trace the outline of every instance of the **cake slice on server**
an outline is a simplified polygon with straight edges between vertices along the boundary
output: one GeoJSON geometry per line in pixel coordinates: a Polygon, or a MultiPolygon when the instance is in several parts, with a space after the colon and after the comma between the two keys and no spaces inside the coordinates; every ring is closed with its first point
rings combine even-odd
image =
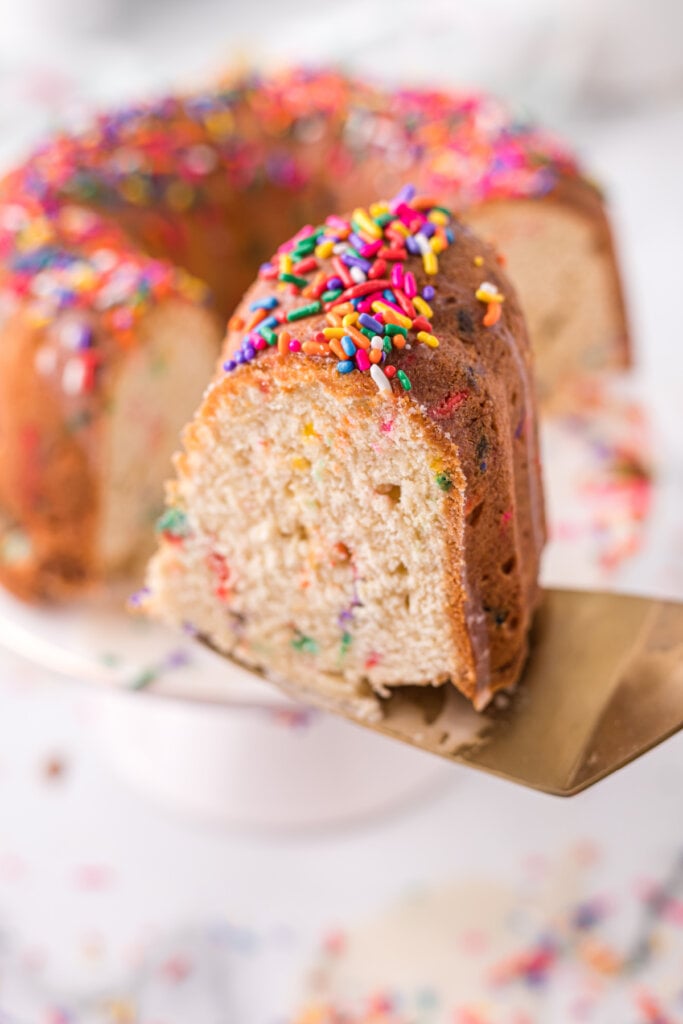
{"type": "Polygon", "coordinates": [[[346,707],[369,714],[394,687],[455,685],[479,708],[518,679],[526,655],[528,632],[539,594],[537,581],[544,527],[530,348],[518,302],[495,254],[433,198],[418,196],[408,187],[396,197],[301,230],[265,265],[230,321],[222,365],[185,435],[159,530],[159,549],[152,561],[140,603],[152,617],[191,628],[217,650],[303,694],[317,692],[346,707]]]}

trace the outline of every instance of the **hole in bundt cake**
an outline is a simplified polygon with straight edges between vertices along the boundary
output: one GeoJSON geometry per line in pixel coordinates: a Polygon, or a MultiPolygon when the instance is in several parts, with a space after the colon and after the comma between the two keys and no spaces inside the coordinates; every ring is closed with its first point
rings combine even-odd
{"type": "Polygon", "coordinates": [[[362,676],[356,684],[354,689],[357,696],[361,698],[376,698],[376,693],[372,686],[368,677],[362,676]]]}
{"type": "Polygon", "coordinates": [[[467,516],[466,519],[467,524],[472,527],[476,526],[482,514],[484,506],[484,501],[482,500],[473,508],[467,516]]]}
{"type": "Polygon", "coordinates": [[[468,310],[462,308],[458,310],[457,317],[458,329],[461,336],[469,337],[474,331],[474,321],[472,315],[468,310]]]}
{"type": "Polygon", "coordinates": [[[278,530],[279,536],[283,538],[293,538],[299,541],[305,541],[309,540],[309,533],[305,525],[300,522],[290,522],[283,524],[278,524],[278,530]]]}
{"type": "Polygon", "coordinates": [[[399,484],[386,483],[375,486],[375,492],[387,496],[393,504],[397,504],[401,498],[401,485],[399,484]]]}
{"type": "Polygon", "coordinates": [[[512,556],[505,561],[501,567],[503,574],[508,575],[513,571],[516,565],[516,557],[512,556]]]}

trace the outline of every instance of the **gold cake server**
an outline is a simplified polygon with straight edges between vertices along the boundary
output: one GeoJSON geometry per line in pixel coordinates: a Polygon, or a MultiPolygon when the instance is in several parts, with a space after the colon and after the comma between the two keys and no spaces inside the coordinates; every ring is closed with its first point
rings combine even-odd
{"type": "Polygon", "coordinates": [[[451,760],[551,794],[569,796],[578,793],[638,757],[683,727],[683,604],[611,594],[546,589],[532,631],[531,652],[520,683],[511,695],[499,695],[488,710],[478,714],[451,686],[404,688],[381,702],[383,714],[380,720],[365,721],[340,702],[326,699],[302,686],[284,687],[290,693],[372,729],[451,760]]]}

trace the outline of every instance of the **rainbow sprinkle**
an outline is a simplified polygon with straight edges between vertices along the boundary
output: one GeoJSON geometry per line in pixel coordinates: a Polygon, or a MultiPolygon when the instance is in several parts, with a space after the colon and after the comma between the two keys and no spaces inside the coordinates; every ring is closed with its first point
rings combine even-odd
{"type": "Polygon", "coordinates": [[[297,298],[302,296],[305,304],[285,310],[276,295],[254,301],[248,309],[253,315],[239,344],[222,366],[230,373],[271,347],[283,355],[298,351],[307,356],[335,359],[338,372],[342,375],[358,372],[370,375],[380,394],[392,394],[392,378],[407,392],[413,386],[405,371],[387,362],[390,357],[418,343],[435,350],[440,342],[432,327],[434,286],[428,283],[419,296],[415,274],[406,268],[411,257],[420,257],[425,275],[438,271],[438,257],[455,241],[451,212],[428,197],[418,196],[415,186],[406,185],[391,202],[376,202],[367,209],[356,208],[348,219],[333,215],[316,228],[309,224],[279,248],[273,259],[261,267],[259,277],[297,298]],[[294,344],[285,326],[318,317],[313,327],[314,338],[294,344]]]}
{"type": "MultiPolygon", "coordinates": [[[[124,343],[133,338],[137,322],[151,303],[172,296],[195,302],[208,302],[208,287],[181,268],[161,259],[155,259],[132,247],[128,238],[117,226],[97,212],[59,201],[58,196],[46,194],[40,204],[35,199],[32,189],[47,193],[47,185],[26,171],[5,184],[4,191],[11,194],[11,202],[0,192],[0,216],[0,260],[5,262],[3,286],[9,294],[25,302],[31,323],[36,328],[49,326],[57,314],[98,313],[104,327],[124,343]]],[[[75,369],[65,386],[66,391],[84,390],[75,369]]],[[[84,320],[79,326],[82,331],[88,326],[84,320]]],[[[74,348],[86,347],[75,343],[74,348]]]]}
{"type": "Polygon", "coordinates": [[[501,305],[504,301],[504,297],[500,292],[495,284],[484,280],[475,293],[476,299],[486,305],[487,310],[483,319],[484,326],[489,327],[494,326],[500,318],[501,312],[501,305]]]}

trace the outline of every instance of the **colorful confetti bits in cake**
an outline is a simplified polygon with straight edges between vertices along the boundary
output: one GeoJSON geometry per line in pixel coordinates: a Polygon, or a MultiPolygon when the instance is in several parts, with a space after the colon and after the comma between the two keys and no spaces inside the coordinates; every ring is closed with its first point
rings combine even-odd
{"type": "Polygon", "coordinates": [[[179,542],[185,539],[189,535],[190,530],[187,517],[184,511],[176,507],[169,507],[161,516],[157,522],[156,527],[156,532],[165,538],[175,542],[179,542]]]}

